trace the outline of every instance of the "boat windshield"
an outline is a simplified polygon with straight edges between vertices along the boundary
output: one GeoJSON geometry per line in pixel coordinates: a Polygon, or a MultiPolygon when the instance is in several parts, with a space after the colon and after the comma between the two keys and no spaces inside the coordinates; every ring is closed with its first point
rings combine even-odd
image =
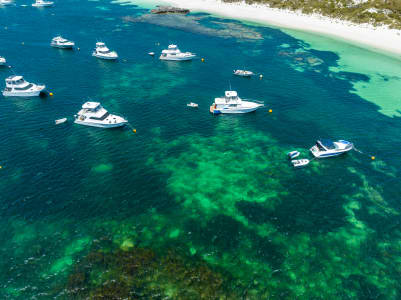
{"type": "Polygon", "coordinates": [[[90,119],[95,120],[102,121],[107,118],[110,114],[107,112],[102,116],[100,117],[90,117],[90,119]]]}
{"type": "Polygon", "coordinates": [[[18,90],[27,90],[33,87],[33,86],[31,83],[26,86],[22,87],[16,87],[13,89],[18,90]]]}
{"type": "Polygon", "coordinates": [[[104,51],[98,50],[98,53],[104,54],[108,54],[112,52],[109,50],[102,50],[104,51]]]}
{"type": "Polygon", "coordinates": [[[323,150],[327,150],[326,149],[330,150],[336,149],[336,147],[334,143],[330,140],[322,139],[324,140],[317,141],[317,144],[320,150],[321,146],[323,148],[327,148],[325,149],[323,150]]]}

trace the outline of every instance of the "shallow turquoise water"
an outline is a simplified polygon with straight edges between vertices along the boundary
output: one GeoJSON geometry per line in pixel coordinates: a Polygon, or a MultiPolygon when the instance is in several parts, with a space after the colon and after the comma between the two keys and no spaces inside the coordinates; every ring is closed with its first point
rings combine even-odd
{"type": "MultiPolygon", "coordinates": [[[[371,91],[398,87],[400,83],[401,61],[383,57],[384,67],[378,64],[375,72],[345,63],[349,45],[333,42],[335,52],[329,51],[330,41],[323,40],[325,50],[318,49],[318,41],[309,44],[277,29],[247,25],[202,14],[166,19],[143,16],[148,11],[134,6],[99,2],[64,1],[53,8],[9,7],[0,9],[0,55],[5,56],[12,68],[0,68],[0,82],[14,71],[32,82],[44,82],[55,96],[31,99],[2,98],[0,102],[0,166],[0,255],[0,299],[67,299],[72,274],[84,264],[89,279],[84,283],[87,289],[95,289],[105,281],[93,264],[85,264],[88,253],[147,248],[162,256],[171,249],[188,258],[187,270],[201,262],[225,278],[224,291],[234,299],[245,293],[252,299],[396,299],[400,297],[399,277],[401,272],[400,191],[400,133],[399,102],[387,100],[385,109],[373,100],[371,91]],[[319,136],[351,140],[364,154],[353,152],[338,158],[313,162],[305,169],[293,171],[284,155],[290,150],[299,149],[304,157],[310,156],[307,150],[319,136]],[[87,99],[97,99],[111,112],[125,116],[138,131],[134,134],[130,129],[102,130],[72,124],[72,117],[87,99]],[[214,97],[221,96],[230,85],[244,98],[263,100],[267,107],[249,115],[212,117],[208,111],[214,97]],[[197,52],[198,59],[188,63],[166,63],[146,55],[150,51],[159,52],[172,41],[185,50],[197,52]],[[95,42],[101,39],[118,52],[121,59],[116,63],[97,60],[90,55],[95,42]],[[50,39],[58,33],[75,41],[80,51],[57,50],[49,47],[50,39]],[[234,68],[246,68],[265,75],[262,80],[231,77],[234,68]],[[56,127],[53,120],[68,116],[70,122],[56,127]],[[199,110],[190,110],[185,105],[191,101],[199,103],[199,110]],[[367,96],[360,92],[364,85],[370,91],[367,96]]],[[[178,292],[156,276],[149,279],[162,287],[162,295],[175,299],[178,292]]],[[[352,48],[352,55],[364,61],[373,55],[368,51],[352,48]]],[[[94,296],[85,290],[77,299],[94,296]]],[[[105,268],[118,276],[111,262],[105,268]]]]}

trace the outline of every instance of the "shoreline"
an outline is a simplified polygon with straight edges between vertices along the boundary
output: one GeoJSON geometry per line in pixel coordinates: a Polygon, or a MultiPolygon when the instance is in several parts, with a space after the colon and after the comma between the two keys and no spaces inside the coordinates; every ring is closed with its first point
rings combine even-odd
{"type": "Polygon", "coordinates": [[[389,29],[385,27],[375,27],[369,24],[357,24],[347,21],[340,20],[314,14],[308,15],[298,12],[271,8],[265,5],[255,4],[251,5],[244,2],[230,3],[226,3],[219,0],[165,0],[161,2],[167,2],[171,5],[189,9],[193,12],[205,12],[224,17],[257,23],[265,25],[276,26],[283,29],[288,29],[309,32],[326,36],[341,40],[373,51],[382,53],[396,58],[401,59],[401,30],[389,29]]]}

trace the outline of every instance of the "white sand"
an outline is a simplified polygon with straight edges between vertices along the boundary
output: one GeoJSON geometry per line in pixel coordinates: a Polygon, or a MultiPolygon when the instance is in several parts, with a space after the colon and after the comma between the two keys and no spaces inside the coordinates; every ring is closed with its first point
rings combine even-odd
{"type": "Polygon", "coordinates": [[[161,0],[174,6],[186,8],[196,12],[206,12],[220,16],[249,21],[286,28],[317,33],[356,43],[362,46],[368,46],[371,50],[384,51],[401,58],[401,31],[389,29],[385,27],[376,28],[371,25],[366,24],[362,25],[354,24],[350,22],[333,19],[317,15],[307,15],[297,12],[271,8],[264,5],[249,5],[244,2],[236,3],[225,3],[218,0],[161,0]]]}

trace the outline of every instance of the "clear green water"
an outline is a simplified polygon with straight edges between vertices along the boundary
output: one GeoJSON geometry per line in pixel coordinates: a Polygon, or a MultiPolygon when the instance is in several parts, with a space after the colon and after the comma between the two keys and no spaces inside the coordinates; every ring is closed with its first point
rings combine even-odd
{"type": "MultiPolygon", "coordinates": [[[[34,82],[44,82],[55,96],[31,99],[2,98],[0,102],[0,166],[0,299],[170,299],[273,299],[399,299],[401,267],[400,197],[401,123],[398,111],[400,61],[341,43],[307,35],[295,37],[277,29],[253,26],[200,14],[186,18],[157,19],[145,17],[128,22],[123,17],[145,15],[146,9],[102,1],[65,1],[50,9],[39,10],[28,7],[9,7],[0,9],[0,55],[5,56],[15,72],[34,82]],[[309,157],[308,148],[320,137],[351,140],[364,154],[353,152],[338,158],[312,161],[307,168],[296,170],[291,168],[285,154],[292,149],[300,150],[303,157],[309,157]],[[99,99],[110,112],[125,116],[136,129],[106,130],[75,125],[70,120],[88,98],[99,99]],[[245,98],[263,100],[267,107],[251,114],[213,117],[208,111],[214,97],[221,96],[230,84],[245,98]],[[173,41],[183,49],[196,52],[198,59],[188,63],[166,63],[146,55],[150,51],[158,52],[173,41]],[[100,61],[89,55],[97,39],[101,39],[118,52],[121,58],[117,63],[100,61]],[[75,40],[81,51],[63,51],[50,48],[49,41],[56,33],[75,40]],[[262,80],[231,77],[234,68],[246,68],[265,75],[262,80]],[[53,120],[69,116],[68,124],[55,126],[53,120]],[[190,110],[185,105],[191,101],[199,103],[199,110],[190,110]]],[[[12,73],[8,68],[0,68],[1,81],[12,73]]]]}

